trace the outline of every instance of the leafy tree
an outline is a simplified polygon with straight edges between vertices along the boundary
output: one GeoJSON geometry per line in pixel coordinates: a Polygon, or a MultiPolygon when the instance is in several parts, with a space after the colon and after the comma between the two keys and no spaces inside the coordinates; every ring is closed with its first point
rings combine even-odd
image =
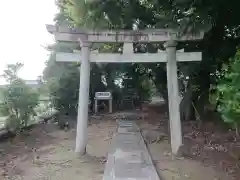
{"type": "MultiPolygon", "coordinates": [[[[58,42],[53,45],[53,46],[49,47],[51,54],[49,58],[46,63],[46,67],[43,73],[43,79],[47,84],[51,99],[55,109],[56,109],[63,113],[76,114],[77,110],[79,90],[79,86],[80,78],[79,79],[80,72],[79,63],[71,63],[57,62],[55,56],[58,51],[65,52],[73,52],[78,47],[74,44],[69,44],[58,42]]],[[[103,84],[102,79],[102,75],[104,74],[99,66],[91,62],[90,96],[91,104],[91,108],[93,107],[92,104],[94,101],[95,91],[103,91],[106,89],[106,85],[103,84]]]]}
{"type": "MultiPolygon", "coordinates": [[[[221,70],[223,64],[228,64],[229,58],[233,56],[236,51],[236,47],[239,43],[239,18],[237,18],[238,12],[239,1],[235,0],[230,2],[225,0],[214,0],[210,1],[196,0],[175,0],[171,1],[167,0],[156,1],[148,0],[143,1],[135,0],[128,0],[120,1],[116,0],[100,1],[91,1],[87,4],[83,1],[71,0],[58,1],[60,12],[56,18],[57,21],[63,23],[73,26],[88,28],[107,29],[132,29],[134,25],[137,29],[152,28],[173,28],[179,30],[182,34],[187,33],[194,33],[202,29],[205,33],[203,41],[187,42],[179,43],[178,48],[184,48],[185,52],[199,51],[203,52],[203,58],[200,63],[192,64],[183,64],[179,65],[179,75],[180,93],[184,96],[180,107],[182,114],[185,114],[183,119],[188,120],[194,118],[194,112],[191,104],[194,104],[201,116],[204,112],[204,105],[208,103],[210,87],[218,83],[217,72],[221,70]],[[183,80],[189,77],[187,84],[187,88],[182,88],[183,80]]],[[[167,100],[166,71],[165,65],[161,64],[153,64],[155,65],[144,64],[145,72],[152,80],[157,88],[161,93],[163,97],[167,100]]],[[[138,52],[155,52],[159,49],[163,49],[162,43],[152,44],[142,44],[136,43],[134,46],[138,52]]],[[[125,66],[121,70],[123,74],[127,73],[132,76],[129,67],[125,66]]],[[[105,43],[101,48],[106,47],[105,43]]],[[[114,45],[107,45],[112,47],[114,45]]]]}
{"type": "Polygon", "coordinates": [[[72,51],[72,47],[67,46],[66,47],[64,43],[57,43],[52,46],[48,48],[50,49],[51,53],[48,60],[46,62],[46,66],[43,73],[43,80],[48,89],[50,98],[53,105],[55,109],[60,111],[61,112],[65,113],[69,111],[72,111],[68,113],[76,113],[76,107],[78,95],[79,77],[79,69],[78,64],[64,63],[60,62],[56,62],[56,58],[55,56],[56,52],[60,50],[64,52],[70,52],[72,51]]]}
{"type": "Polygon", "coordinates": [[[38,104],[38,94],[32,90],[29,86],[26,85],[22,79],[18,77],[17,73],[19,69],[24,65],[19,63],[18,63],[16,64],[9,64],[3,75],[9,83],[5,89],[3,91],[4,98],[3,103],[1,107],[2,114],[6,116],[8,116],[8,118],[6,122],[6,128],[9,129],[17,130],[22,128],[28,125],[29,121],[36,115],[34,109],[38,104]]]}
{"type": "Polygon", "coordinates": [[[239,137],[240,116],[240,51],[238,51],[235,56],[235,57],[230,60],[230,65],[228,68],[224,69],[224,73],[225,72],[221,78],[219,83],[217,87],[217,92],[219,100],[219,102],[218,111],[221,113],[223,121],[229,123],[234,126],[236,130],[236,133],[239,137]]]}
{"type": "Polygon", "coordinates": [[[13,81],[17,79],[18,79],[18,77],[17,73],[19,70],[20,69],[24,66],[23,65],[22,63],[18,63],[14,64],[9,64],[7,65],[7,69],[5,69],[3,74],[2,77],[4,77],[7,81],[11,83],[13,81]]]}
{"type": "Polygon", "coordinates": [[[64,69],[64,73],[57,77],[59,78],[54,81],[55,82],[51,81],[49,88],[50,92],[50,96],[52,100],[54,107],[61,112],[65,112],[72,114],[76,113],[76,111],[78,100],[79,79],[79,72],[78,68],[74,67],[70,68],[69,66],[68,68],[64,69]]]}

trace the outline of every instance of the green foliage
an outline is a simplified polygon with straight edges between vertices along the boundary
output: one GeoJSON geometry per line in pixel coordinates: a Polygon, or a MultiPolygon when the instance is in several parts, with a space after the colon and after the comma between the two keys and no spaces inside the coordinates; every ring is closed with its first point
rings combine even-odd
{"type": "MultiPolygon", "coordinates": [[[[229,58],[235,55],[236,47],[240,43],[239,30],[240,19],[238,18],[239,10],[239,0],[228,1],[224,0],[201,1],[203,0],[162,0],[160,1],[146,0],[141,1],[137,0],[127,0],[121,1],[117,0],[99,1],[92,1],[89,3],[84,3],[90,1],[68,0],[58,0],[57,3],[61,12],[55,18],[57,24],[66,24],[83,28],[95,29],[130,29],[134,26],[139,29],[150,28],[172,28],[176,29],[183,34],[186,33],[193,33],[203,29],[205,33],[203,41],[189,42],[180,42],[178,48],[184,48],[185,52],[203,51],[202,62],[189,65],[182,63],[179,66],[179,75],[189,76],[189,90],[193,91],[188,103],[189,104],[196,103],[196,107],[202,108],[198,111],[203,112],[204,105],[209,99],[209,94],[211,85],[217,85],[218,81],[218,74],[221,70],[223,64],[228,65],[229,58]],[[186,72],[182,73],[182,66],[188,67],[186,72]]],[[[140,68],[144,69],[143,73],[136,73],[140,67],[133,65],[122,65],[117,68],[112,65],[103,66],[101,75],[104,74],[108,82],[120,77],[118,75],[123,74],[134,79],[132,86],[138,89],[144,87],[141,91],[152,87],[147,85],[139,86],[148,79],[144,76],[148,76],[154,83],[157,90],[161,93],[165,100],[167,100],[167,88],[166,69],[164,64],[145,64],[140,68]]],[[[152,44],[143,44],[135,43],[134,48],[141,53],[148,52],[153,53],[159,49],[163,49],[162,43],[152,44]]],[[[104,44],[97,48],[102,52],[114,52],[122,45],[104,44]]],[[[182,88],[180,87],[181,94],[184,94],[182,88]]],[[[96,82],[101,81],[96,78],[96,82]]],[[[92,88],[97,86],[93,84],[92,88]]]]}
{"type": "Polygon", "coordinates": [[[152,93],[151,90],[153,86],[150,82],[150,79],[148,75],[148,68],[142,64],[136,63],[137,64],[127,65],[126,65],[121,68],[123,74],[124,72],[125,74],[123,80],[123,85],[126,89],[129,86],[134,89],[137,95],[140,99],[142,101],[149,100],[151,96],[152,93]]]}
{"type": "Polygon", "coordinates": [[[238,51],[235,56],[235,57],[231,59],[229,68],[224,70],[225,72],[219,83],[217,87],[219,106],[218,105],[218,110],[221,114],[224,121],[233,125],[237,128],[240,124],[240,52],[238,51]]]}
{"type": "Polygon", "coordinates": [[[28,125],[30,119],[34,117],[36,114],[34,110],[34,109],[38,104],[38,94],[31,89],[30,87],[25,84],[23,80],[18,77],[17,74],[18,70],[24,65],[20,64],[10,64],[4,72],[4,76],[10,84],[3,90],[4,99],[1,108],[2,115],[8,116],[8,118],[6,122],[6,128],[15,130],[20,129],[28,125]]]}
{"type": "Polygon", "coordinates": [[[50,92],[50,96],[51,98],[55,109],[60,111],[61,112],[76,113],[76,111],[78,100],[79,79],[79,71],[77,67],[71,67],[73,68],[65,69],[65,73],[58,77],[59,78],[54,80],[56,81],[51,83],[49,87],[50,92]]]}
{"type": "Polygon", "coordinates": [[[18,79],[17,73],[19,70],[20,69],[24,66],[23,65],[22,63],[17,63],[15,64],[9,64],[7,65],[7,69],[4,70],[4,74],[2,76],[9,82],[11,82],[17,79],[18,79]]]}
{"type": "Polygon", "coordinates": [[[72,52],[76,45],[72,44],[60,43],[56,43],[49,48],[50,51],[51,49],[51,54],[48,59],[46,63],[46,66],[43,73],[43,81],[45,82],[45,86],[46,90],[49,94],[54,109],[61,111],[63,113],[76,113],[76,107],[78,100],[79,73],[79,65],[76,63],[66,63],[56,62],[56,52],[60,51],[63,52],[72,52]]]}

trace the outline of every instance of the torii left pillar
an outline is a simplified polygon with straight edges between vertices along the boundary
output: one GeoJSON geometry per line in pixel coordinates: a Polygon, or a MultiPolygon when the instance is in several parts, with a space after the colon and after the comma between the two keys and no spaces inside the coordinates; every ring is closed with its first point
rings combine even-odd
{"type": "Polygon", "coordinates": [[[78,108],[77,123],[76,142],[76,147],[75,152],[79,154],[80,155],[84,155],[86,152],[87,138],[88,132],[87,134],[88,118],[88,114],[89,94],[90,74],[90,47],[91,43],[85,42],[81,42],[82,56],[81,64],[80,69],[80,78],[79,97],[78,108]]]}
{"type": "Polygon", "coordinates": [[[179,150],[182,145],[182,137],[181,122],[180,117],[179,96],[178,80],[177,71],[176,50],[177,42],[170,40],[164,44],[167,54],[167,77],[168,95],[169,115],[170,124],[171,140],[171,144],[172,152],[174,155],[178,155],[180,153],[179,150]]]}

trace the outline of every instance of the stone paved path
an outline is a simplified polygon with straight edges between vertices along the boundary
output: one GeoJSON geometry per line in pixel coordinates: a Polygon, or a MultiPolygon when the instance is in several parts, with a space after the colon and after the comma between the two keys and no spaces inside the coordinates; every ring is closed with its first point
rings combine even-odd
{"type": "Polygon", "coordinates": [[[110,151],[108,153],[108,158],[104,174],[103,180],[159,180],[159,178],[145,144],[138,127],[134,121],[124,120],[118,120],[118,130],[117,134],[113,137],[110,151]]]}

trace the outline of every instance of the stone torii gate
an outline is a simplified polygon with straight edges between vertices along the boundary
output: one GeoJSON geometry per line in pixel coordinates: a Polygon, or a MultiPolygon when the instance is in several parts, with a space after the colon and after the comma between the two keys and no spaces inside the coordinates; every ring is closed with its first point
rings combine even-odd
{"type": "Polygon", "coordinates": [[[119,62],[167,62],[167,72],[169,111],[171,138],[171,146],[173,154],[177,154],[179,149],[182,144],[182,135],[179,105],[179,92],[177,76],[177,61],[201,61],[201,53],[181,53],[176,51],[177,41],[182,41],[199,40],[203,38],[203,33],[194,34],[190,34],[182,36],[178,36],[178,32],[176,31],[164,29],[162,30],[157,29],[138,31],[88,31],[73,29],[66,27],[59,27],[51,25],[47,25],[47,30],[54,35],[56,40],[58,41],[79,42],[81,49],[81,53],[77,54],[67,53],[57,53],[57,61],[81,61],[80,76],[79,103],[78,108],[77,126],[76,145],[76,152],[82,155],[86,152],[87,138],[88,107],[90,75],[90,62],[104,63],[119,62]],[[157,42],[165,42],[166,52],[147,54],[149,53],[141,54],[125,53],[121,55],[111,54],[90,53],[90,47],[92,43],[112,42],[119,43],[129,43],[138,42],[142,43],[157,42]]]}

